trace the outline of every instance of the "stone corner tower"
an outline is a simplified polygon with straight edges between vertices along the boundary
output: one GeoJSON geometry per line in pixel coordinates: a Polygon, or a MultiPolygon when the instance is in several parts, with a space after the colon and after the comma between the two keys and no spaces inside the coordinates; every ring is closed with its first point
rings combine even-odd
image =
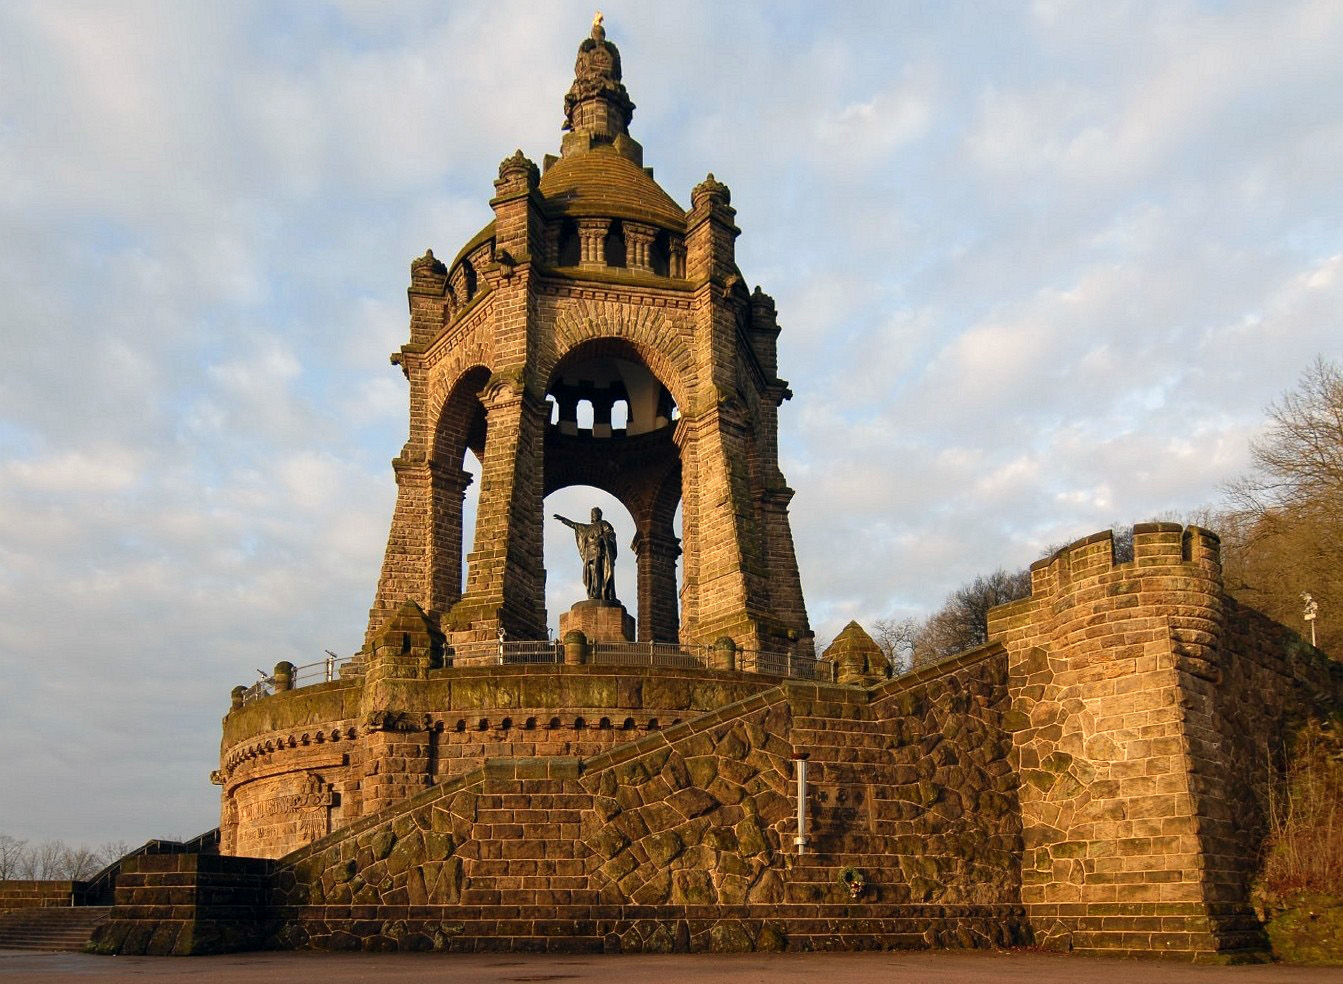
{"type": "Polygon", "coordinates": [[[628,128],[635,108],[622,82],[620,57],[598,19],[579,47],[574,83],[565,97],[562,151],[539,168],[519,151],[502,161],[490,203],[495,217],[445,265],[429,251],[411,264],[409,340],[393,358],[410,382],[410,435],[394,465],[399,494],[365,644],[410,600],[441,625],[450,646],[495,639],[501,630],[514,639],[546,639],[543,497],[558,489],[582,483],[606,490],[627,508],[635,523],[638,640],[703,645],[729,636],[739,649],[812,655],[813,637],[805,611],[788,514],[791,494],[777,463],[777,410],[791,394],[777,371],[775,306],[759,288],[749,291],[733,257],[738,230],[728,188],[710,175],[694,189],[686,212],[656,182],[628,128]],[[464,543],[463,500],[471,478],[462,465],[468,451],[481,461],[481,483],[474,536],[464,543]],[[579,428],[579,402],[590,401],[594,422],[579,428]],[[678,503],[682,506],[683,543],[672,530],[678,503]],[[676,557],[684,558],[678,613],[676,557]],[[624,425],[611,411],[624,402],[624,425]]]}

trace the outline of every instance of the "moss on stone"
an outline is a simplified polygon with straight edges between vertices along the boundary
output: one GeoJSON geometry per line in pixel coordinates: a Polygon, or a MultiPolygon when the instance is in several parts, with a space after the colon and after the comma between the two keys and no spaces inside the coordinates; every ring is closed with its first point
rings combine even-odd
{"type": "Polygon", "coordinates": [[[1312,894],[1281,900],[1284,907],[1270,912],[1266,927],[1274,957],[1287,963],[1316,966],[1343,966],[1343,896],[1312,894]]]}

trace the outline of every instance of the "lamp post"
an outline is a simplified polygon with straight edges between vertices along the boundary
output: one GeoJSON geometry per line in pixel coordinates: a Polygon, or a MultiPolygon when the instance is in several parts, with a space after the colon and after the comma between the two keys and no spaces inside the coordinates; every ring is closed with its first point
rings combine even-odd
{"type": "Polygon", "coordinates": [[[1316,645],[1315,621],[1317,617],[1318,609],[1318,604],[1309,593],[1303,593],[1301,597],[1304,603],[1303,619],[1310,624],[1311,640],[1312,647],[1316,645]]]}

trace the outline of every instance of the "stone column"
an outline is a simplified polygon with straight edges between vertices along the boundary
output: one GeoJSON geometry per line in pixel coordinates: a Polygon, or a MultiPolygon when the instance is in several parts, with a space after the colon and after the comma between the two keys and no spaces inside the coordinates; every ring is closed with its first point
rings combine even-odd
{"type": "Polygon", "coordinates": [[[679,237],[672,237],[669,242],[669,276],[678,279],[686,279],[686,246],[684,240],[679,237]]]}
{"type": "Polygon", "coordinates": [[[605,239],[610,223],[608,219],[597,218],[577,219],[580,244],[580,266],[584,268],[602,268],[606,267],[605,256],[605,239]]]}
{"type": "Polygon", "coordinates": [[[672,643],[677,641],[679,625],[677,604],[675,563],[681,552],[680,541],[670,530],[668,522],[666,529],[639,531],[633,540],[632,548],[637,558],[639,608],[637,621],[639,641],[672,643]]]}
{"type": "Polygon", "coordinates": [[[453,608],[448,621],[456,641],[494,639],[501,626],[512,639],[545,639],[546,627],[542,557],[542,463],[547,403],[529,394],[518,380],[495,374],[480,395],[487,412],[487,434],[474,546],[468,558],[468,593],[453,608]]]}
{"type": "Polygon", "coordinates": [[[460,599],[462,592],[461,584],[464,498],[473,476],[457,465],[431,461],[429,466],[431,494],[431,530],[433,562],[427,608],[444,612],[460,599]]]}
{"type": "Polygon", "coordinates": [[[658,230],[654,226],[632,222],[624,222],[626,249],[626,264],[629,269],[647,272],[651,272],[651,246],[658,230]]]}

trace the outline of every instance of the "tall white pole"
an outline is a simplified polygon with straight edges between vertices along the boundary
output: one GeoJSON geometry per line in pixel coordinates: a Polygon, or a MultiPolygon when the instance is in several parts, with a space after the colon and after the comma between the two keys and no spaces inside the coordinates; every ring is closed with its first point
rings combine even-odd
{"type": "Polygon", "coordinates": [[[793,758],[797,782],[797,833],[795,840],[799,855],[806,853],[808,843],[806,801],[807,795],[807,761],[809,753],[802,752],[794,754],[793,758]]]}

